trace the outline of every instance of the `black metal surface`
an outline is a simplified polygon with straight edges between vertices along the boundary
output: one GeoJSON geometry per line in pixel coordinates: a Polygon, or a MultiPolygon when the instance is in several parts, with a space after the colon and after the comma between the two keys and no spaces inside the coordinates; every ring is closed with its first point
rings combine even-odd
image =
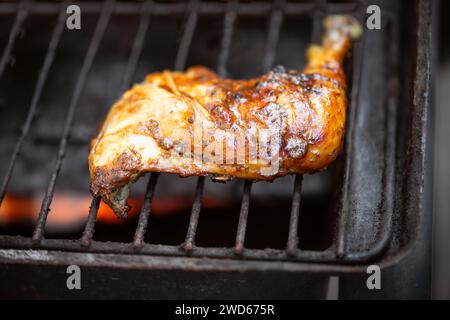
{"type": "MultiPolygon", "coordinates": [[[[44,254],[29,259],[35,263],[48,254],[54,258],[53,251],[65,251],[63,259],[53,263],[69,263],[71,252],[81,264],[88,264],[88,257],[83,258],[84,251],[99,265],[115,267],[101,256],[108,254],[114,262],[116,258],[133,266],[159,268],[154,259],[166,267],[174,261],[170,268],[205,270],[270,270],[325,272],[350,272],[363,270],[365,263],[376,261],[383,265],[395,263],[414,243],[420,214],[421,180],[423,173],[424,116],[427,106],[427,98],[421,96],[427,79],[421,77],[419,83],[410,80],[405,82],[412,96],[400,96],[396,84],[407,75],[408,70],[397,70],[396,62],[387,59],[387,52],[397,56],[399,48],[395,15],[399,12],[397,7],[387,18],[390,33],[365,32],[363,39],[357,44],[352,57],[352,89],[344,159],[342,184],[333,187],[338,190],[342,188],[341,207],[335,206],[339,218],[334,241],[324,250],[303,250],[298,247],[299,227],[302,223],[301,204],[302,176],[295,180],[286,249],[256,249],[244,247],[250,200],[251,182],[245,184],[236,236],[235,247],[202,247],[194,245],[199,220],[204,179],[199,177],[184,245],[167,245],[144,243],[144,235],[151,220],[151,204],[158,177],[154,173],[149,180],[144,204],[140,216],[133,243],[93,241],[97,211],[99,206],[98,198],[93,200],[83,236],[80,240],[43,238],[43,232],[58,173],[62,164],[77,103],[103,34],[107,27],[110,15],[140,14],[141,19],[131,51],[121,89],[129,86],[140,56],[151,16],[187,14],[175,61],[175,69],[185,69],[199,17],[212,14],[223,15],[224,22],[217,67],[219,74],[227,74],[227,60],[230,56],[235,20],[245,16],[262,16],[268,19],[268,29],[263,66],[270,67],[274,62],[284,16],[297,16],[315,21],[312,38],[317,37],[320,18],[329,12],[346,12],[361,17],[365,7],[359,3],[327,3],[321,0],[314,3],[292,3],[281,1],[274,5],[270,3],[224,3],[191,1],[190,3],[117,3],[113,6],[110,2],[102,6],[97,3],[83,3],[83,13],[103,12],[79,75],[69,107],[55,167],[44,199],[33,239],[0,235],[0,262],[12,263],[26,260],[20,250],[33,248],[44,254]],[[408,107],[415,105],[410,117],[397,118],[395,112],[398,102],[408,107]],[[406,141],[408,153],[396,152],[396,141],[406,141]],[[375,52],[379,53],[380,57],[367,57],[375,52]],[[406,220],[399,225],[392,222],[406,220]]],[[[426,22],[409,31],[402,31],[411,48],[418,47],[417,56],[413,56],[407,67],[417,68],[426,63],[426,44],[419,41],[428,31],[426,22]]],[[[51,3],[33,3],[26,6],[30,14],[58,13],[61,7],[51,3]]],[[[15,13],[19,6],[14,3],[0,3],[0,14],[15,13]]],[[[14,41],[7,43],[3,56],[9,56],[14,41]]],[[[44,63],[43,75],[51,65],[51,58],[44,63]]],[[[408,18],[416,22],[418,17],[411,13],[408,18]]],[[[415,4],[427,5],[428,1],[419,0],[415,4]]],[[[15,30],[13,26],[10,39],[14,39],[15,30]]],[[[20,153],[20,145],[12,163],[20,153]]],[[[424,75],[414,73],[418,78],[424,75]]]]}
{"type": "MultiPolygon", "coordinates": [[[[349,110],[349,121],[351,124],[347,126],[345,151],[347,158],[345,162],[343,184],[343,192],[341,201],[342,205],[341,214],[340,212],[337,239],[336,253],[338,257],[343,257],[346,251],[346,241],[348,220],[349,202],[349,188],[350,170],[352,157],[347,155],[351,155],[353,151],[353,143],[355,139],[355,125],[357,108],[360,89],[362,62],[362,54],[358,54],[355,59],[355,66],[352,90],[351,93],[351,104],[349,110]]],[[[356,46],[361,46],[360,52],[362,52],[365,39],[365,37],[363,37],[360,43],[356,44],[356,46]]]]}
{"type": "MultiPolygon", "coordinates": [[[[261,272],[242,272],[241,270],[227,271],[215,268],[206,273],[196,271],[197,266],[187,259],[174,258],[171,265],[163,264],[159,257],[151,257],[156,267],[150,272],[140,267],[140,264],[129,260],[124,263],[114,257],[103,256],[101,260],[95,260],[95,265],[101,265],[108,261],[116,261],[114,265],[106,268],[92,267],[83,267],[83,282],[81,290],[65,290],[66,277],[65,268],[55,265],[36,264],[30,271],[27,265],[5,265],[0,272],[0,281],[2,274],[12,274],[8,281],[21,285],[14,290],[5,291],[0,289],[0,299],[11,299],[19,297],[33,299],[79,299],[83,297],[87,299],[111,298],[128,299],[139,299],[152,297],[156,299],[211,299],[215,298],[242,299],[267,299],[282,298],[286,299],[301,298],[318,299],[322,298],[327,288],[327,282],[323,280],[321,275],[308,273],[287,273],[282,270],[269,270],[261,272]],[[36,286],[36,279],[40,279],[45,284],[45,290],[28,290],[36,286]],[[191,270],[183,270],[178,267],[189,264],[191,270]],[[275,283],[266,279],[278,279],[275,283]],[[225,286],[230,290],[224,290],[225,286]]],[[[203,262],[203,266],[208,266],[209,262],[203,262]]],[[[74,263],[81,263],[75,257],[74,263]]],[[[46,256],[53,261],[53,256],[46,256]]]]}

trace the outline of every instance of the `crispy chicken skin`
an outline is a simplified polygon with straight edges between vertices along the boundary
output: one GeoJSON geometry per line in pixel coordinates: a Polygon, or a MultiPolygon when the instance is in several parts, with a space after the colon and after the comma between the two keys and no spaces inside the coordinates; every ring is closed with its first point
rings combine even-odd
{"type": "Polygon", "coordinates": [[[321,45],[311,45],[307,52],[307,65],[303,71],[287,71],[281,66],[258,78],[247,80],[223,79],[209,69],[199,66],[190,68],[185,72],[166,71],[150,74],[143,83],[136,85],[125,93],[112,107],[97,137],[92,141],[89,156],[89,164],[91,179],[91,190],[94,196],[100,196],[114,211],[118,217],[126,217],[129,208],[126,202],[130,185],[146,172],[169,172],[184,176],[209,175],[218,180],[226,180],[233,177],[254,180],[268,180],[294,173],[312,173],[326,168],[337,156],[341,148],[344,134],[347,104],[345,75],[342,68],[342,62],[350,48],[352,39],[357,38],[361,32],[361,27],[353,18],[346,16],[329,16],[324,21],[325,32],[321,45]]]}

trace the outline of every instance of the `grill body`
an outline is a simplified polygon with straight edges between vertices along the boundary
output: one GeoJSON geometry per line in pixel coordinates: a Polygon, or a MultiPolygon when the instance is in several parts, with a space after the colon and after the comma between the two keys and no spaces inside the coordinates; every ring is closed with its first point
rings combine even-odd
{"type": "MultiPolygon", "coordinates": [[[[153,232],[151,206],[155,190],[163,183],[156,173],[148,177],[143,208],[137,221],[132,241],[96,239],[96,221],[99,199],[93,199],[83,235],[75,239],[46,237],[45,227],[55,189],[66,184],[71,173],[60,172],[65,160],[70,168],[74,159],[64,159],[73,144],[85,147],[90,131],[84,132],[76,119],[93,118],[92,108],[80,108],[79,105],[100,103],[90,97],[89,78],[106,77],[95,68],[103,57],[108,58],[108,32],[120,32],[120,23],[131,17],[137,18],[133,40],[123,45],[128,53],[122,73],[113,72],[112,77],[121,78],[117,88],[122,91],[146,70],[140,63],[153,23],[164,30],[164,19],[177,16],[181,21],[173,61],[160,54],[152,68],[182,69],[187,65],[198,63],[208,64],[222,74],[243,76],[272,67],[280,54],[290,61],[289,50],[283,50],[283,34],[294,28],[289,21],[301,18],[310,29],[298,31],[303,45],[320,36],[320,20],[325,14],[338,12],[349,13],[363,19],[367,5],[363,2],[328,3],[324,1],[310,2],[201,2],[177,3],[89,2],[80,4],[83,13],[92,19],[91,34],[74,55],[77,73],[69,74],[66,86],[71,98],[62,117],[62,128],[56,132],[37,130],[39,137],[32,139],[31,145],[39,145],[39,139],[56,140],[48,178],[38,219],[30,236],[0,235],[0,296],[53,297],[124,297],[122,292],[129,292],[129,297],[174,298],[261,298],[324,297],[329,276],[364,272],[370,263],[384,267],[395,264],[405,256],[415,244],[420,225],[429,83],[430,27],[430,1],[418,0],[412,3],[379,1],[383,14],[382,31],[366,31],[362,40],[357,43],[346,68],[351,89],[344,154],[322,179],[333,181],[329,198],[332,215],[322,217],[331,221],[322,245],[302,247],[302,220],[307,219],[302,198],[308,185],[300,175],[290,180],[291,205],[286,214],[287,225],[283,248],[253,248],[247,246],[252,220],[252,195],[258,187],[243,183],[233,246],[203,246],[197,242],[202,225],[202,198],[209,186],[202,177],[196,180],[192,207],[186,224],[184,241],[174,244],[152,243],[146,240],[146,234],[153,232]],[[262,36],[256,31],[250,34],[263,39],[261,67],[242,67],[242,60],[234,61],[233,41],[242,23],[252,31],[252,19],[262,19],[268,25],[262,36]],[[203,17],[222,18],[221,32],[209,41],[220,43],[215,55],[202,53],[208,46],[195,34],[206,35],[201,27],[203,17]],[[83,269],[83,289],[79,293],[66,290],[66,266],[78,264],[83,269]]],[[[53,87],[47,77],[48,69],[58,62],[58,51],[65,46],[72,48],[63,37],[65,16],[62,11],[64,3],[0,3],[0,14],[13,16],[0,66],[0,78],[3,83],[14,83],[19,74],[8,66],[15,47],[20,41],[20,30],[50,15],[55,21],[53,32],[43,35],[43,64],[37,75],[30,103],[26,103],[25,121],[18,140],[7,154],[2,190],[24,188],[19,182],[27,176],[15,162],[20,156],[41,105],[40,97],[46,86],[53,87]]],[[[103,117],[104,109],[91,121],[94,125],[103,117]]],[[[157,46],[165,34],[161,32],[152,45],[157,46]]],[[[268,212],[276,221],[278,212],[268,212]]],[[[117,97],[106,93],[108,101],[117,97]]],[[[301,68],[298,60],[292,67],[301,68]]],[[[276,236],[269,233],[259,237],[276,236]]]]}

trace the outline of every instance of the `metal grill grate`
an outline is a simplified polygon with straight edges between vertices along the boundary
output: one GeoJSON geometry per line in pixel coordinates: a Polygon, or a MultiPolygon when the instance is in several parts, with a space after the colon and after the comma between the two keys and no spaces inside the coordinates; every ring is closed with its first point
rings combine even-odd
{"type": "MultiPolygon", "coordinates": [[[[336,235],[332,245],[324,251],[306,251],[299,248],[298,234],[301,209],[302,176],[296,176],[293,188],[288,237],[285,250],[267,249],[262,250],[246,248],[245,241],[252,186],[251,182],[246,181],[244,186],[235,243],[233,248],[211,248],[196,246],[195,241],[201,211],[205,177],[198,178],[190,219],[184,243],[179,246],[146,244],[144,238],[151,215],[152,199],[158,184],[158,173],[152,173],[149,178],[143,204],[132,243],[112,243],[93,240],[95,225],[100,199],[93,198],[82,238],[78,240],[44,238],[44,230],[57,179],[67,151],[68,142],[77,106],[88,75],[112,14],[140,14],[140,20],[121,86],[122,91],[131,85],[131,80],[138,63],[152,16],[187,13],[186,22],[174,64],[176,70],[184,70],[197,23],[199,15],[223,14],[223,28],[220,51],[216,71],[225,76],[236,19],[241,16],[269,16],[265,51],[263,60],[265,69],[273,67],[283,19],[287,15],[312,17],[313,29],[312,39],[318,40],[320,33],[320,21],[323,16],[330,13],[348,13],[363,19],[364,0],[352,2],[329,2],[322,0],[311,2],[288,2],[281,0],[273,3],[263,2],[240,3],[236,0],[227,3],[191,1],[187,4],[181,3],[162,3],[147,1],[140,3],[118,2],[109,0],[103,3],[94,2],[82,4],[85,12],[100,12],[100,16],[77,80],[69,106],[55,164],[39,214],[32,238],[0,236],[0,247],[34,248],[111,253],[206,257],[241,259],[347,263],[351,262],[366,261],[378,255],[385,249],[391,233],[391,217],[384,218],[385,223],[380,229],[380,238],[385,240],[370,250],[359,252],[350,252],[346,246],[349,220],[348,193],[351,157],[345,157],[341,204],[336,235]]],[[[64,28],[66,4],[24,2],[18,3],[0,3],[0,13],[16,13],[14,24],[0,61],[0,78],[3,73],[21,26],[29,14],[59,13],[59,14],[36,85],[31,104],[0,189],[0,204],[4,197],[17,159],[20,155],[23,143],[29,132],[49,70],[52,64],[64,28]]],[[[355,45],[352,61],[352,83],[345,155],[352,153],[352,140],[355,133],[354,125],[356,117],[365,39],[364,38],[355,45]]],[[[393,174],[389,164],[392,159],[386,159],[385,189],[389,191],[393,184],[390,178],[393,174]]],[[[387,123],[387,131],[392,131],[395,126],[395,116],[391,122],[387,123]]],[[[392,203],[385,203],[386,212],[391,212],[392,203]]],[[[389,142],[387,148],[395,148],[389,142]]]]}

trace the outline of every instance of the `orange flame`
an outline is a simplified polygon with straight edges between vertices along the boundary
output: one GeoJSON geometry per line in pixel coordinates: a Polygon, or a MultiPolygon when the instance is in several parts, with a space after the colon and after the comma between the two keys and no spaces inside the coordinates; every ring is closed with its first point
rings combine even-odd
{"type": "MultiPolygon", "coordinates": [[[[56,193],[53,198],[47,220],[47,225],[60,226],[64,226],[83,223],[87,218],[92,198],[88,195],[83,195],[72,193],[56,193]]],[[[13,223],[36,221],[39,212],[41,207],[42,196],[35,196],[31,197],[7,194],[4,199],[0,208],[0,224],[7,225],[13,223]]],[[[189,209],[192,205],[192,199],[183,197],[163,197],[161,198],[154,198],[152,203],[151,214],[160,216],[174,214],[183,210],[189,209]]],[[[97,216],[97,222],[111,224],[119,224],[127,220],[118,219],[110,208],[102,202],[100,205],[97,216]]],[[[218,208],[227,206],[228,202],[210,197],[204,197],[202,202],[204,208],[218,208]]],[[[139,214],[141,207],[143,203],[143,199],[133,198],[128,200],[132,208],[129,213],[129,219],[139,214]]]]}

